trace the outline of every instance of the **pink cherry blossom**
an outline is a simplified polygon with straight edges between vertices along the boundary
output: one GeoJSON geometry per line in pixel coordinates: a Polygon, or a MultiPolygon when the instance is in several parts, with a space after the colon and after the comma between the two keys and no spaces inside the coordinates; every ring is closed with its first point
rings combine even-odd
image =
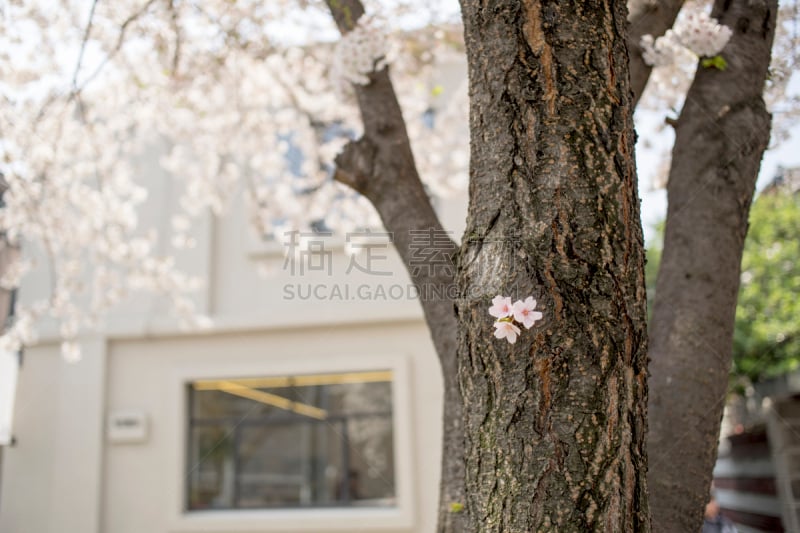
{"type": "Polygon", "coordinates": [[[512,312],[515,320],[523,325],[526,329],[530,329],[536,321],[541,320],[543,316],[541,312],[535,311],[537,302],[530,295],[525,301],[519,300],[512,305],[512,312]]]}
{"type": "Polygon", "coordinates": [[[493,306],[489,308],[490,315],[497,318],[502,318],[510,316],[512,313],[512,303],[511,298],[498,295],[492,300],[493,306]]]}
{"type": "Polygon", "coordinates": [[[495,331],[494,336],[499,339],[506,338],[510,344],[514,344],[515,343],[520,332],[519,328],[511,322],[507,321],[498,321],[494,323],[495,331]]]}

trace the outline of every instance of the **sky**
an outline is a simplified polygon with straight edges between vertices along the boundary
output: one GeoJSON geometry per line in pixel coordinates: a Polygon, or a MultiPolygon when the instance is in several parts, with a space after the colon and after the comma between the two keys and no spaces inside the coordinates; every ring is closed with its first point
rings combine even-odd
{"type": "MultiPolygon", "coordinates": [[[[646,243],[649,244],[655,236],[654,226],[665,219],[667,208],[666,189],[653,187],[654,178],[658,175],[664,160],[664,155],[669,153],[674,141],[674,132],[672,128],[664,125],[664,119],[669,113],[662,111],[638,110],[635,119],[638,136],[637,151],[637,166],[639,181],[639,190],[641,201],[642,222],[644,230],[646,243]]],[[[760,190],[775,178],[780,167],[787,168],[800,167],[800,123],[791,128],[789,138],[778,144],[771,142],[763,157],[756,189],[760,190]]],[[[800,92],[800,77],[795,75],[787,90],[793,94],[800,92]]]]}

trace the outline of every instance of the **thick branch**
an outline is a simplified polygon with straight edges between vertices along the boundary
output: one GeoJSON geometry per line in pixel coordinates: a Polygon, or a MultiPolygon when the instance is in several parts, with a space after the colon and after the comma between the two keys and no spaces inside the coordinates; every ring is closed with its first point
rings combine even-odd
{"type": "Polygon", "coordinates": [[[360,139],[349,142],[335,159],[336,170],[333,178],[341,183],[348,186],[363,195],[367,189],[371,178],[374,174],[374,162],[376,154],[376,148],[365,136],[360,139]]]}
{"type": "Polygon", "coordinates": [[[697,531],[702,521],[703,507],[708,497],[730,365],[735,311],[742,253],[750,205],[763,151],[767,147],[771,119],[761,96],[770,59],[777,7],[777,0],[717,0],[712,14],[735,31],[722,54],[729,64],[726,70],[699,68],[676,126],[676,137],[668,185],[669,205],[663,257],[657,283],[650,339],[650,431],[647,448],[651,457],[649,479],[655,531],[697,531]]]}
{"type": "MultiPolygon", "coordinates": [[[[453,258],[455,245],[441,225],[417,174],[406,137],[405,145],[387,138],[366,133],[361,139],[348,144],[336,159],[335,179],[359,192],[373,203],[388,231],[392,233],[395,246],[421,296],[423,309],[445,372],[453,372],[446,378],[455,377],[455,315],[452,305],[453,289],[453,258]],[[423,260],[430,257],[447,258],[447,263],[428,264],[423,260]]],[[[373,76],[379,80],[373,83],[388,83],[386,72],[373,76]]],[[[393,123],[391,130],[399,125],[393,123]]]]}
{"type": "MultiPolygon", "coordinates": [[[[453,305],[454,277],[453,259],[455,246],[442,227],[418,174],[401,110],[387,68],[369,75],[369,84],[354,86],[364,126],[364,136],[359,140],[349,144],[336,160],[336,179],[358,191],[373,203],[387,230],[393,234],[394,244],[419,292],[424,314],[441,363],[445,390],[444,406],[445,410],[441,489],[439,506],[439,531],[461,532],[460,516],[448,512],[450,503],[463,503],[463,436],[460,393],[457,378],[456,339],[457,323],[453,305]]],[[[364,10],[360,0],[326,0],[339,29],[343,34],[353,29],[364,10]]]]}
{"type": "Polygon", "coordinates": [[[675,20],[685,0],[660,0],[635,17],[630,24],[628,35],[628,43],[631,86],[634,96],[634,106],[638,105],[638,101],[644,90],[652,70],[644,61],[642,56],[641,39],[644,35],[660,36],[673,26],[675,20]]]}
{"type": "MultiPolygon", "coordinates": [[[[393,232],[396,246],[415,283],[421,285],[452,286],[453,269],[432,269],[414,268],[410,239],[415,231],[435,231],[443,238],[446,234],[433,208],[418,174],[401,110],[387,68],[370,75],[370,84],[354,86],[364,126],[364,136],[359,140],[349,144],[337,158],[336,179],[360,192],[374,204],[388,231],[393,232]]],[[[452,357],[455,337],[455,316],[450,299],[423,300],[423,305],[440,357],[452,357]],[[442,331],[441,321],[446,321],[449,333],[442,331]],[[431,323],[430,318],[436,318],[436,323],[431,323]]],[[[344,33],[351,30],[364,11],[360,0],[328,0],[328,4],[339,29],[344,33]]],[[[455,248],[451,239],[447,238],[441,245],[441,251],[455,248]]]]}

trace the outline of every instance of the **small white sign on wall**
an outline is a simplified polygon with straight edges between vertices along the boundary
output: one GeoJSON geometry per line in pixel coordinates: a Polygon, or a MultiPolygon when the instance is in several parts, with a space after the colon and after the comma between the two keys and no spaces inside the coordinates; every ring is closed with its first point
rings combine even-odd
{"type": "Polygon", "coordinates": [[[108,418],[107,438],[109,442],[116,444],[137,444],[146,442],[148,435],[148,417],[143,411],[133,410],[119,410],[111,413],[108,418]]]}

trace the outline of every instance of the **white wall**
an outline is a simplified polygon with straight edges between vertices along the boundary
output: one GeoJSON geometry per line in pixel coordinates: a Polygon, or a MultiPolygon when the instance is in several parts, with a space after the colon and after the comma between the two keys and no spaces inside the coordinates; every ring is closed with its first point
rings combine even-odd
{"type": "Polygon", "coordinates": [[[16,445],[4,449],[0,496],[0,530],[4,533],[32,533],[99,532],[100,477],[102,461],[102,423],[105,364],[104,344],[96,340],[86,340],[84,344],[84,359],[80,365],[71,365],[63,361],[56,345],[45,345],[27,350],[19,376],[14,433],[16,445]]]}
{"type": "MultiPolygon", "coordinates": [[[[216,220],[205,216],[194,230],[199,247],[182,260],[192,274],[208,276],[208,287],[197,300],[216,322],[208,333],[180,333],[168,316],[166,303],[139,297],[113,314],[103,335],[82,340],[83,360],[73,366],[60,359],[58,341],[45,326],[42,344],[26,351],[18,382],[14,434],[18,443],[4,451],[0,481],[0,531],[6,533],[156,533],[199,531],[234,533],[238,531],[331,531],[432,532],[435,528],[441,433],[441,374],[418,301],[406,298],[360,298],[356,294],[349,300],[284,300],[284,284],[349,285],[353,291],[363,285],[373,295],[378,287],[408,286],[408,276],[391,247],[381,251],[380,269],[393,272],[391,276],[371,276],[357,271],[344,275],[350,259],[333,243],[333,276],[322,273],[295,277],[283,269],[283,246],[261,246],[248,237],[241,211],[234,210],[231,218],[216,220]],[[185,434],[170,431],[183,424],[174,416],[181,400],[174,376],[176,367],[211,374],[239,365],[255,375],[321,371],[314,362],[347,362],[355,371],[381,356],[399,356],[408,360],[408,382],[398,383],[409,397],[409,406],[396,405],[396,416],[409,417],[409,446],[399,448],[410,460],[406,474],[413,500],[410,513],[398,518],[325,517],[324,524],[310,520],[304,529],[298,520],[260,515],[253,521],[234,521],[214,526],[213,520],[179,521],[182,464],[175,454],[185,450],[185,434]],[[114,445],[107,442],[104,434],[107,413],[130,408],[143,409],[151,419],[151,436],[144,445],[114,445]],[[257,276],[257,263],[272,262],[277,274],[267,279],[257,276]]],[[[448,205],[448,225],[463,226],[463,207],[448,205]]],[[[29,282],[37,286],[45,278],[35,277],[29,282]]]]}
{"type": "Polygon", "coordinates": [[[441,375],[424,323],[417,320],[361,321],[355,324],[339,323],[324,326],[232,331],[202,335],[172,336],[85,343],[85,359],[75,366],[62,362],[55,344],[28,350],[21,373],[16,411],[16,445],[4,451],[0,507],[0,530],[4,533],[156,533],[200,531],[226,533],[241,531],[325,531],[426,532],[435,530],[441,431],[441,375]],[[357,514],[321,515],[324,526],[307,510],[299,520],[297,514],[233,511],[210,517],[190,512],[188,520],[181,517],[184,485],[185,419],[181,410],[186,377],[240,377],[341,370],[360,370],[399,364],[408,370],[397,373],[395,387],[401,391],[394,406],[396,424],[400,425],[395,461],[402,470],[399,492],[410,496],[403,513],[384,516],[357,514]],[[103,431],[107,414],[132,408],[146,413],[150,423],[149,437],[144,444],[109,444],[103,431]]]}
{"type": "Polygon", "coordinates": [[[439,368],[422,323],[414,322],[349,325],[345,324],[181,338],[121,341],[111,344],[108,372],[108,412],[133,409],[144,412],[150,420],[150,436],[145,444],[107,444],[105,452],[103,531],[117,533],[213,531],[217,533],[234,533],[240,531],[340,531],[425,532],[434,530],[437,496],[441,409],[439,368]],[[184,459],[186,419],[181,409],[187,381],[198,378],[263,376],[338,370],[359,370],[398,364],[408,369],[397,373],[395,386],[401,390],[393,405],[395,422],[399,430],[395,461],[398,472],[398,497],[409,496],[404,513],[388,512],[382,516],[374,510],[278,511],[226,511],[182,513],[187,468],[184,459]]]}

